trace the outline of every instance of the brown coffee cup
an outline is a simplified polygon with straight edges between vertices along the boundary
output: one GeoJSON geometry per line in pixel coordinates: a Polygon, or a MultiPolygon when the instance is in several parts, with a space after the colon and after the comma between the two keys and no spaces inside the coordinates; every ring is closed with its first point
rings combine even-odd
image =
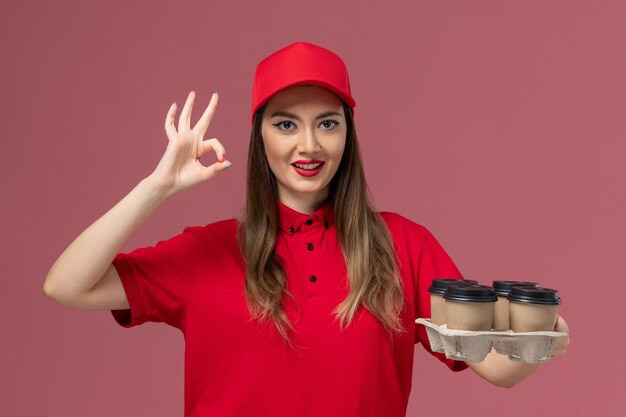
{"type": "Polygon", "coordinates": [[[493,321],[494,305],[497,299],[495,292],[492,286],[488,286],[473,284],[461,284],[457,285],[449,286],[444,294],[445,304],[445,312],[448,329],[478,331],[490,331],[493,321]]]}
{"type": "Polygon", "coordinates": [[[478,282],[474,280],[468,280],[453,278],[455,279],[447,278],[441,278],[439,279],[434,279],[428,290],[430,294],[431,308],[431,322],[439,326],[440,326],[446,323],[445,312],[445,302],[443,295],[450,284],[451,285],[464,284],[471,283],[475,284],[478,282]]]}
{"type": "Polygon", "coordinates": [[[553,331],[556,323],[557,315],[557,306],[562,303],[557,291],[553,289],[538,287],[527,287],[513,286],[508,297],[510,326],[514,332],[524,332],[553,331]]]}
{"type": "Polygon", "coordinates": [[[537,288],[538,284],[534,282],[514,281],[503,281],[499,280],[497,281],[493,281],[493,287],[496,293],[498,300],[495,304],[494,309],[494,319],[492,329],[498,331],[510,330],[509,317],[509,305],[508,296],[513,286],[533,286],[537,288]]]}

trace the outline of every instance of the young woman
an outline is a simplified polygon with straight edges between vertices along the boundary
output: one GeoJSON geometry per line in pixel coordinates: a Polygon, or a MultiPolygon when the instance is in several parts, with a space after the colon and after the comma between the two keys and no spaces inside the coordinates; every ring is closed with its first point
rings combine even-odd
{"type": "MultiPolygon", "coordinates": [[[[415,318],[431,316],[427,288],[436,277],[462,277],[454,263],[427,229],[396,213],[375,211],[369,201],[353,118],[354,106],[345,63],[334,53],[311,43],[296,42],[266,57],[257,67],[253,86],[252,129],[248,156],[246,205],[242,217],[184,229],[183,233],[150,247],[119,254],[121,246],[164,200],[217,176],[230,166],[224,146],[216,139],[203,139],[219,102],[216,93],[196,125],[190,126],[195,94],[191,91],[175,125],[176,103],[170,107],[164,127],[170,143],[157,167],[122,200],[75,239],[51,268],[43,288],[48,297],[61,304],[82,309],[110,309],[120,326],[131,327],[149,321],[166,323],[181,330],[185,338],[185,416],[405,416],[410,389],[414,348],[417,342],[455,372],[469,367],[486,380],[500,386],[512,386],[540,367],[510,361],[507,357],[492,352],[483,363],[456,362],[430,350],[424,328],[415,326],[415,318]],[[198,159],[214,151],[219,161],[205,168],[198,159]]],[[[563,340],[553,356],[565,354],[569,340],[563,340]]],[[[566,321],[559,317],[555,328],[567,331],[566,321]]]]}

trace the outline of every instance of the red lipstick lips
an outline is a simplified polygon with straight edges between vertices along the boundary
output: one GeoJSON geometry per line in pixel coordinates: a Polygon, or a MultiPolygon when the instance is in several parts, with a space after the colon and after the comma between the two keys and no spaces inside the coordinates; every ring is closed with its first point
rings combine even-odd
{"type": "Polygon", "coordinates": [[[325,161],[317,160],[298,160],[291,164],[301,164],[299,165],[306,164],[311,164],[322,163],[325,161]]]}
{"type": "Polygon", "coordinates": [[[296,172],[300,175],[306,177],[311,177],[317,175],[321,170],[324,164],[324,161],[318,160],[298,160],[291,164],[296,172]],[[312,169],[310,168],[300,168],[295,164],[302,166],[319,164],[318,166],[312,169]]]}

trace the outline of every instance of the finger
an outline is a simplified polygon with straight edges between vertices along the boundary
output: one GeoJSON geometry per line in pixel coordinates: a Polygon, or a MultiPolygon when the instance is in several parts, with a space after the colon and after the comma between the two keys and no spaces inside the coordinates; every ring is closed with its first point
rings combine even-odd
{"type": "Polygon", "coordinates": [[[192,110],[195,98],[195,92],[191,91],[188,96],[184,106],[181,112],[179,120],[178,131],[185,130],[190,130],[190,122],[192,110]]]}
{"type": "Polygon", "coordinates": [[[220,174],[226,170],[231,167],[232,163],[229,161],[224,161],[222,162],[217,162],[209,166],[205,167],[202,171],[202,175],[204,180],[214,177],[220,174]]]}
{"type": "Polygon", "coordinates": [[[567,332],[569,335],[569,328],[566,322],[563,318],[562,316],[558,315],[557,318],[555,326],[555,331],[560,331],[567,332]]]}
{"type": "Polygon", "coordinates": [[[551,356],[554,358],[557,358],[567,353],[567,349],[569,345],[568,343],[563,342],[561,343],[557,343],[554,348],[553,352],[551,356]]]}
{"type": "Polygon", "coordinates": [[[168,111],[166,118],[164,127],[167,135],[169,139],[173,138],[177,133],[174,125],[176,110],[177,107],[176,102],[173,102],[168,111]]]}
{"type": "Polygon", "coordinates": [[[198,149],[197,157],[201,158],[211,152],[215,151],[217,155],[217,159],[221,162],[226,161],[226,152],[224,146],[220,143],[218,139],[212,138],[201,142],[201,144],[198,149]]]}
{"type": "Polygon", "coordinates": [[[555,331],[568,333],[566,335],[558,338],[555,343],[550,359],[555,359],[565,354],[567,351],[570,344],[569,328],[565,320],[559,315],[557,315],[556,322],[554,328],[555,331]]]}
{"type": "Polygon", "coordinates": [[[563,355],[567,352],[567,348],[569,344],[563,339],[566,339],[566,337],[562,337],[556,342],[553,348],[553,350],[550,356],[550,359],[555,359],[563,355]]]}
{"type": "Polygon", "coordinates": [[[215,151],[217,144],[216,146],[217,139],[215,138],[210,138],[212,139],[205,140],[200,142],[198,147],[197,154],[197,158],[199,159],[212,152],[215,151]]]}
{"type": "Polygon", "coordinates": [[[214,92],[207,107],[198,122],[193,128],[199,133],[202,139],[212,119],[216,109],[219,99],[218,93],[214,92]]]}

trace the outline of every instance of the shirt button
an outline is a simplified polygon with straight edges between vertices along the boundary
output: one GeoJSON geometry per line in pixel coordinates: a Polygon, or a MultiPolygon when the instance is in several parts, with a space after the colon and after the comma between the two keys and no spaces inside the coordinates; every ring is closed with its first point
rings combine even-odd
{"type": "Polygon", "coordinates": [[[289,231],[290,233],[294,233],[295,229],[292,225],[290,228],[289,226],[289,231]]]}
{"type": "Polygon", "coordinates": [[[325,227],[328,228],[328,222],[326,219],[324,222],[325,227]]]}
{"type": "Polygon", "coordinates": [[[313,224],[313,220],[312,219],[308,219],[306,222],[306,226],[307,225],[309,226],[313,224]]]}
{"type": "Polygon", "coordinates": [[[312,275],[311,277],[310,275],[310,281],[313,283],[317,281],[317,280],[316,276],[312,275]]]}
{"type": "Polygon", "coordinates": [[[314,249],[314,245],[311,243],[310,242],[307,246],[307,248],[310,252],[311,251],[314,249]]]}

